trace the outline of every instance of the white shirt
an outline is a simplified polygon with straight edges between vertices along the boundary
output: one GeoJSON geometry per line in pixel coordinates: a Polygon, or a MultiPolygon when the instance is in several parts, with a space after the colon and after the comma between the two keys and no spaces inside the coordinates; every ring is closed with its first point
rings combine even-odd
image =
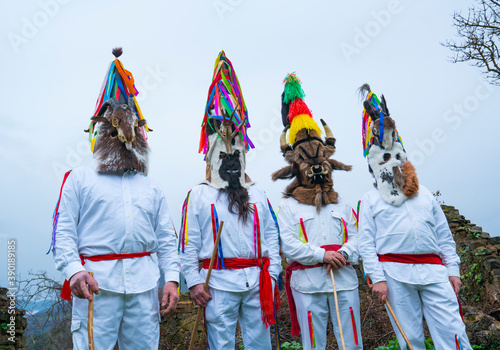
{"type": "Polygon", "coordinates": [[[148,252],[157,254],[159,264],[165,277],[165,281],[179,281],[179,261],[176,244],[176,237],[163,192],[158,185],[149,178],[139,173],[135,174],[128,172],[123,175],[100,175],[90,168],[77,168],[70,173],[63,188],[59,209],[54,256],[56,268],[66,274],[67,280],[77,272],[85,270],[93,271],[99,287],[105,290],[120,293],[140,293],[154,288],[160,276],[158,265],[150,256],[128,259],[94,262],[87,260],[84,268],[78,255],[89,256],[110,254],[148,252]]]}
{"type": "Polygon", "coordinates": [[[384,271],[392,278],[401,282],[413,284],[429,284],[447,281],[449,276],[459,276],[459,266],[460,260],[456,252],[456,247],[444,213],[430,191],[421,185],[418,194],[397,207],[388,204],[382,199],[378,190],[374,189],[366,193],[361,202],[359,223],[360,235],[360,250],[365,271],[374,283],[385,281],[384,271]],[[389,262],[380,263],[377,254],[438,254],[442,259],[445,266],[429,264],[409,264],[389,262]]]}
{"type": "MultiPolygon", "coordinates": [[[[357,231],[351,207],[343,202],[339,197],[339,204],[330,204],[322,207],[319,214],[315,206],[302,204],[293,198],[282,199],[278,217],[281,240],[281,249],[289,264],[296,261],[304,265],[314,265],[323,262],[325,250],[321,245],[337,244],[342,246],[341,251],[345,251],[349,256],[349,263],[357,263],[359,255],[357,245],[357,231]],[[299,236],[300,221],[302,217],[308,242],[299,236]],[[348,241],[343,245],[342,218],[346,222],[348,241]]],[[[293,271],[291,281],[291,288],[303,293],[334,292],[330,275],[326,273],[326,268],[322,267],[293,271]]],[[[334,272],[335,281],[337,290],[352,290],[358,287],[358,279],[354,267],[347,265],[334,272]]]]}
{"type": "MultiPolygon", "coordinates": [[[[215,204],[219,222],[224,221],[220,239],[224,258],[235,258],[256,259],[254,244],[254,215],[250,214],[245,224],[238,220],[238,214],[229,213],[227,195],[206,184],[200,184],[192,189],[190,194],[187,214],[188,230],[188,239],[183,252],[180,253],[182,273],[189,288],[197,284],[204,283],[208,269],[199,269],[198,261],[211,258],[214,246],[214,237],[212,226],[211,204],[215,204]]],[[[269,209],[266,194],[255,185],[248,187],[249,197],[249,202],[257,205],[261,234],[262,256],[270,259],[269,273],[276,281],[281,270],[281,261],[279,253],[279,240],[278,231],[269,209]]],[[[260,272],[260,267],[251,267],[242,269],[213,269],[211,275],[209,286],[216,289],[235,292],[247,291],[258,285],[260,272]]]]}

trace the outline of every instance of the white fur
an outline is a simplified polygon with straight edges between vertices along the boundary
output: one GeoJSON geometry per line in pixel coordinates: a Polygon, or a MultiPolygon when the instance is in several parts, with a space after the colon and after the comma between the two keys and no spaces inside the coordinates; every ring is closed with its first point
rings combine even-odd
{"type": "MultiPolygon", "coordinates": [[[[219,158],[220,152],[227,152],[224,142],[214,133],[208,137],[208,145],[209,149],[206,155],[206,160],[210,167],[210,180],[209,185],[217,189],[225,188],[228,186],[228,182],[224,180],[220,177],[219,170],[223,161],[219,158]]],[[[246,151],[245,146],[238,134],[235,138],[235,145],[232,145],[232,151],[240,150],[240,161],[241,167],[240,184],[245,188],[249,188],[252,183],[245,182],[245,173],[246,157],[245,159],[246,151]]]]}
{"type": "Polygon", "coordinates": [[[408,198],[398,186],[392,181],[384,180],[384,177],[394,178],[393,169],[394,165],[400,168],[407,159],[406,154],[402,146],[399,142],[394,142],[394,143],[391,149],[384,149],[377,145],[373,145],[370,149],[367,159],[376,181],[377,187],[383,200],[389,204],[395,206],[401,206],[408,198]],[[391,156],[390,160],[384,163],[384,154],[388,152],[391,156]],[[399,153],[400,159],[395,158],[399,153]]]}

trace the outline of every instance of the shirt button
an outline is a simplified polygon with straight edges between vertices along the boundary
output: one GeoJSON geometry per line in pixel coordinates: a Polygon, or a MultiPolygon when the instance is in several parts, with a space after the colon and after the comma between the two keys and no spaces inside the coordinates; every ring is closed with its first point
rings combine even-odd
{"type": "Polygon", "coordinates": [[[127,253],[130,251],[128,250],[124,251],[127,253]]]}
{"type": "Polygon", "coordinates": [[[130,218],[130,215],[128,215],[127,218],[130,218]]]}
{"type": "Polygon", "coordinates": [[[125,185],[124,190],[127,190],[127,187],[125,185]]]}
{"type": "Polygon", "coordinates": [[[127,235],[131,235],[130,231],[129,233],[128,231],[127,235]]]}
{"type": "Polygon", "coordinates": [[[127,204],[128,204],[128,200],[124,202],[126,203],[127,204]]]}

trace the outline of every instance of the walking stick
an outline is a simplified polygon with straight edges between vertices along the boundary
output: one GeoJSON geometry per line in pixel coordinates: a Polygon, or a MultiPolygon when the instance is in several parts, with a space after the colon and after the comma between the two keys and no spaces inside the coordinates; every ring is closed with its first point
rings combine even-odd
{"type": "MultiPolygon", "coordinates": [[[[214,262],[218,247],[222,229],[224,222],[225,221],[221,221],[214,245],[214,247],[211,258],[208,271],[207,273],[206,280],[204,287],[205,292],[208,292],[208,286],[214,262]]],[[[190,341],[189,350],[193,349],[195,339],[196,331],[200,322],[203,310],[203,307],[200,306],[195,322],[195,324],[192,332],[190,341]]]]}
{"type": "MultiPolygon", "coordinates": [[[[87,325],[88,331],[88,336],[89,350],[95,350],[94,344],[93,333],[93,316],[94,302],[94,298],[91,298],[93,299],[89,301],[88,310],[88,321],[87,325]]],[[[88,288],[91,295],[93,296],[93,293],[90,287],[90,285],[88,288]]],[[[94,275],[92,271],[89,271],[90,276],[93,277],[93,274],[94,275]]]]}
{"type": "Polygon", "coordinates": [[[344,340],[343,333],[340,316],[339,311],[337,294],[335,281],[333,271],[334,270],[330,269],[330,274],[333,286],[335,305],[336,311],[341,341],[342,347],[343,350],[345,350],[345,344],[344,340]]]}
{"type": "Polygon", "coordinates": [[[385,302],[385,306],[386,305],[396,324],[405,341],[407,345],[410,350],[413,350],[413,348],[410,342],[402,328],[402,327],[397,318],[388,300],[388,298],[385,302]]]}

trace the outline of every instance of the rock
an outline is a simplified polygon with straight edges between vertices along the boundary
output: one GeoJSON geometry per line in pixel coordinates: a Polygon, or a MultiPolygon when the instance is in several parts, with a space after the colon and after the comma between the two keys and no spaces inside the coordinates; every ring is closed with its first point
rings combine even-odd
{"type": "Polygon", "coordinates": [[[500,269],[500,260],[495,258],[489,258],[485,260],[483,264],[486,271],[491,271],[495,269],[500,269]]]}
{"type": "Polygon", "coordinates": [[[492,254],[491,250],[483,246],[480,246],[473,250],[473,252],[474,254],[483,256],[490,255],[492,254]]]}
{"type": "Polygon", "coordinates": [[[482,232],[480,236],[481,238],[485,239],[489,239],[490,237],[489,233],[483,232],[482,232]]]}

